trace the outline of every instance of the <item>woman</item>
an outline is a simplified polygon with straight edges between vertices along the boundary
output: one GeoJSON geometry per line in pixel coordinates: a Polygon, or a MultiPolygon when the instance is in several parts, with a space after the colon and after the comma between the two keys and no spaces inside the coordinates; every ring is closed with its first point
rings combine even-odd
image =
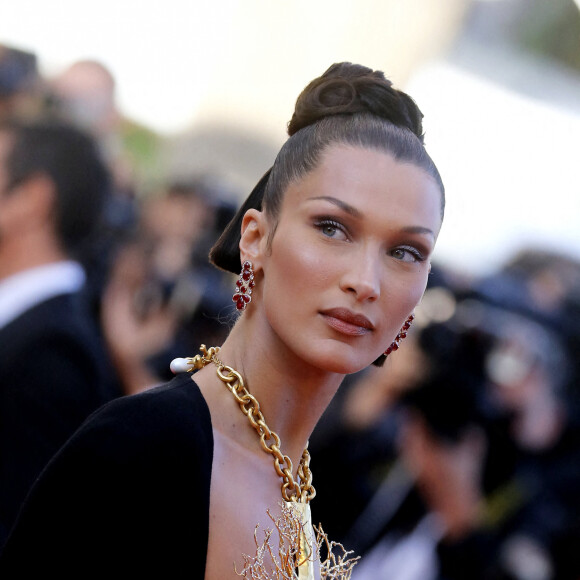
{"type": "MultiPolygon", "coordinates": [[[[246,577],[279,578],[267,557],[263,576],[258,569],[262,561],[249,559],[262,543],[264,530],[273,530],[270,545],[276,551],[289,517],[282,499],[304,505],[314,496],[306,447],[311,432],[345,376],[384,359],[401,341],[424,291],[443,212],[443,184],[422,143],[421,113],[409,96],[393,88],[382,73],[345,62],[333,66],[307,86],[298,99],[288,130],[290,136],[271,169],[262,179],[210,253],[216,266],[240,274],[234,299],[241,315],[219,351],[204,351],[194,360],[181,361],[181,371],[195,367],[195,376],[183,372],[169,384],[138,395],[114,401],[91,417],[53,460],[33,490],[3,555],[0,577],[23,576],[37,566],[69,578],[84,571],[144,573],[160,572],[166,577],[221,579],[233,577],[246,566],[246,577]],[[254,396],[242,409],[231,389],[240,397],[247,389],[254,396]]],[[[304,545],[298,556],[301,577],[318,576],[320,565],[304,545]]],[[[299,520],[303,542],[309,530],[305,515],[299,520]]]]}

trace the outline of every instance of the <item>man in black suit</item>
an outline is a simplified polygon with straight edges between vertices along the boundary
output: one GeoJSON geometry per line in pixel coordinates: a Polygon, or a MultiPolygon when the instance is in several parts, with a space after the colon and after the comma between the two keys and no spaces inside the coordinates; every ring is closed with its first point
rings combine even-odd
{"type": "Polygon", "coordinates": [[[74,128],[54,122],[27,124],[13,121],[0,124],[0,548],[4,542],[29,488],[48,460],[91,412],[109,400],[122,394],[94,320],[83,302],[84,270],[75,258],[97,226],[109,187],[109,177],[92,140],[74,128]]]}

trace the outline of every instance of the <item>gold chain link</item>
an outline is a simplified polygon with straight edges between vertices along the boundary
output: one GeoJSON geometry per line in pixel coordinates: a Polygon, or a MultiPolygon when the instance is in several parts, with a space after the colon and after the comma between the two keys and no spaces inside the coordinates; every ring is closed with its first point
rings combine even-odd
{"type": "Polygon", "coordinates": [[[200,350],[202,354],[186,360],[191,370],[200,369],[211,363],[216,364],[218,377],[228,387],[252,426],[258,433],[263,450],[273,456],[276,473],[282,478],[283,482],[281,488],[282,496],[285,501],[308,503],[317,493],[312,485],[312,474],[309,467],[310,455],[306,447],[304,450],[298,468],[299,483],[294,480],[292,460],[280,451],[280,437],[269,428],[260,409],[259,401],[246,389],[242,376],[234,369],[226,365],[217,357],[220,347],[211,347],[207,349],[205,345],[201,345],[200,350]]]}

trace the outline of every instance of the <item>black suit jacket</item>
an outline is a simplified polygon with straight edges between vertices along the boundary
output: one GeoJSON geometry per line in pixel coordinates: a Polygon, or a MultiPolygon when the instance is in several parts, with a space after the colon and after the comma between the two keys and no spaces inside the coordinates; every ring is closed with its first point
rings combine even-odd
{"type": "Polygon", "coordinates": [[[58,295],[37,305],[24,313],[0,330],[0,547],[2,546],[30,486],[48,461],[91,412],[111,399],[121,394],[104,346],[91,316],[84,308],[81,293],[58,295]]]}

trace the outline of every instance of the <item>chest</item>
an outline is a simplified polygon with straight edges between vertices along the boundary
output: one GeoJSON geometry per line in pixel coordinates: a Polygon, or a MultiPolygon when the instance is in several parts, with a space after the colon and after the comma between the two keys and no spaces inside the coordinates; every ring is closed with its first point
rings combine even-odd
{"type": "Polygon", "coordinates": [[[281,479],[276,473],[271,455],[248,452],[217,434],[214,438],[214,453],[210,493],[210,518],[206,580],[239,578],[235,571],[241,572],[248,563],[258,556],[266,570],[272,570],[274,560],[282,567],[290,545],[289,537],[292,533],[288,509],[284,505],[281,493],[281,479]]]}

